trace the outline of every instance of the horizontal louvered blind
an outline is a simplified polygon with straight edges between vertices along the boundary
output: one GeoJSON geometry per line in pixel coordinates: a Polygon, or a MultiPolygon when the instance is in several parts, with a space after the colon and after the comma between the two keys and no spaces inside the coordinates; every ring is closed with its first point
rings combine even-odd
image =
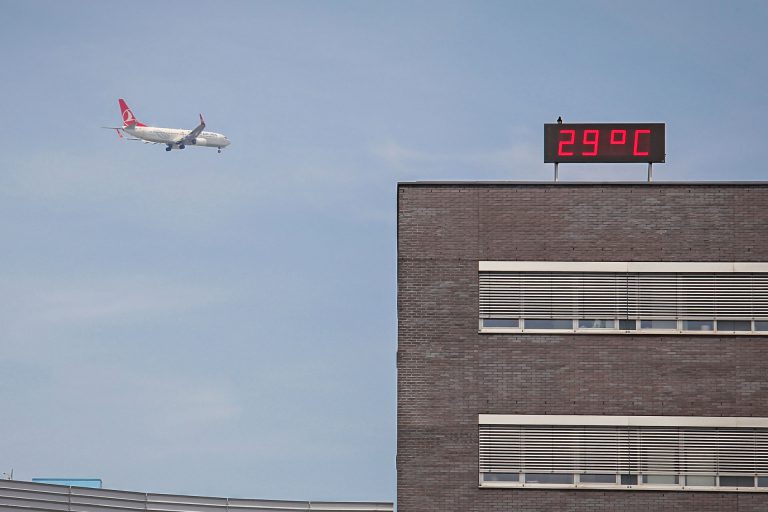
{"type": "Polygon", "coordinates": [[[768,474],[768,429],[760,428],[632,427],[502,425],[480,425],[480,472],[586,473],[705,474],[768,474]]]}
{"type": "Polygon", "coordinates": [[[768,319],[768,273],[659,273],[643,272],[627,273],[605,272],[507,272],[480,271],[480,318],[540,318],[571,319],[575,318],[704,319],[768,319]]]}

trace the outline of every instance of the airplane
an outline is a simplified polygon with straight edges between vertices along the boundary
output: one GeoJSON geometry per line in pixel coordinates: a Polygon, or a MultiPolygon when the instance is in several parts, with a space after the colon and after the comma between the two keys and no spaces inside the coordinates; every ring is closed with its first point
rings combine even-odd
{"type": "Polygon", "coordinates": [[[102,127],[116,130],[119,136],[123,138],[122,132],[130,136],[129,140],[140,140],[146,143],[166,145],[166,151],[170,151],[174,148],[183,149],[188,145],[211,147],[217,147],[220,154],[223,147],[229,146],[231,142],[223,134],[203,131],[206,126],[202,114],[200,114],[200,124],[195,128],[191,130],[177,129],[148,126],[138,121],[124,100],[120,97],[118,101],[123,121],[123,127],[102,127]]]}

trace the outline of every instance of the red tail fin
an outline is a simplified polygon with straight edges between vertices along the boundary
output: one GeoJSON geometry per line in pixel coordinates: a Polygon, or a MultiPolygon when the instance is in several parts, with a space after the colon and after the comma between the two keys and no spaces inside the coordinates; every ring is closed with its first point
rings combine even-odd
{"type": "Polygon", "coordinates": [[[138,121],[135,117],[133,113],[126,103],[124,99],[120,98],[119,101],[119,105],[122,117],[123,122],[123,126],[137,126],[142,127],[146,125],[138,121]]]}

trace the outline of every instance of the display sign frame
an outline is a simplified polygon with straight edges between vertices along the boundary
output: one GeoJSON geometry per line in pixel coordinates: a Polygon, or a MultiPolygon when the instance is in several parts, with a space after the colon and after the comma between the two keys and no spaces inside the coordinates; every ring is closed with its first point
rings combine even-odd
{"type": "Polygon", "coordinates": [[[665,123],[553,123],[544,125],[544,163],[661,163],[665,161],[665,123]]]}

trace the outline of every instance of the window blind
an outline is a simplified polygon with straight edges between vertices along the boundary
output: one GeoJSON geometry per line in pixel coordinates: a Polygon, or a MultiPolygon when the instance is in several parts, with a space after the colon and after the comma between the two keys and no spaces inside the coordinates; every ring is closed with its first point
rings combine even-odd
{"type": "Polygon", "coordinates": [[[711,475],[719,474],[744,475],[768,474],[768,428],[651,427],[546,425],[479,425],[479,456],[480,472],[584,473],[711,475]]]}
{"type": "Polygon", "coordinates": [[[547,318],[558,319],[591,318],[647,319],[768,319],[768,273],[605,272],[513,272],[479,271],[480,318],[547,318]]]}

